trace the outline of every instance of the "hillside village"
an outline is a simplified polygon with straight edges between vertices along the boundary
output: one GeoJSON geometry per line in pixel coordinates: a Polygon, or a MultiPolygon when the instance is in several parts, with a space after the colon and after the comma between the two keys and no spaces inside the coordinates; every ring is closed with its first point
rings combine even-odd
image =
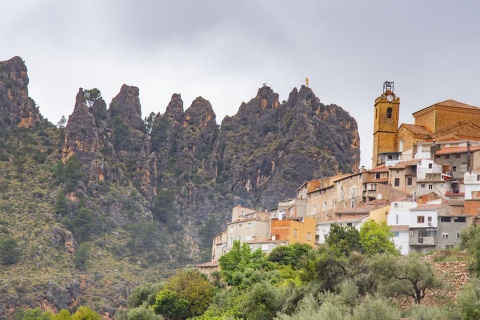
{"type": "Polygon", "coordinates": [[[266,253],[278,246],[304,242],[313,246],[323,243],[332,225],[352,226],[358,229],[369,219],[391,226],[394,244],[402,254],[452,248],[459,244],[462,230],[479,221],[480,191],[480,108],[452,100],[439,102],[413,113],[414,124],[399,124],[400,98],[395,94],[393,82],[384,82],[383,93],[375,100],[373,113],[374,121],[372,169],[368,170],[363,167],[353,174],[342,174],[305,182],[298,188],[294,198],[282,200],[274,210],[258,210],[237,206],[232,209],[232,219],[227,225],[227,229],[213,237],[212,250],[212,261],[197,266],[207,272],[218,269],[218,259],[232,248],[234,240],[247,243],[255,250],[259,248],[266,253]]]}

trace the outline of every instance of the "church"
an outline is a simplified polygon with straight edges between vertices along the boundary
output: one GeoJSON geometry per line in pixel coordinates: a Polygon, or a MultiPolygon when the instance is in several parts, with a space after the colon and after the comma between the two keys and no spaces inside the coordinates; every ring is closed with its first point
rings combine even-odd
{"type": "MultiPolygon", "coordinates": [[[[419,147],[428,148],[432,156],[448,142],[448,147],[478,145],[480,144],[480,108],[452,100],[439,102],[413,113],[414,124],[399,124],[400,99],[394,92],[394,82],[386,81],[383,86],[383,94],[375,100],[374,109],[374,123],[372,169],[384,164],[389,160],[407,160],[419,158],[419,147]]],[[[476,168],[468,167],[469,171],[476,168]]]]}

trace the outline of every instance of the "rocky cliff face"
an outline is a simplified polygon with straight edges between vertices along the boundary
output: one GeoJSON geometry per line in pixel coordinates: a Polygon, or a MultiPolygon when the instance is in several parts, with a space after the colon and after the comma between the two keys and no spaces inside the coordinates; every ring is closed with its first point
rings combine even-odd
{"type": "MultiPolygon", "coordinates": [[[[215,113],[209,101],[198,96],[185,111],[180,94],[173,94],[165,112],[148,121],[142,119],[138,88],[124,84],[108,108],[98,89],[79,89],[73,111],[64,130],[57,128],[43,120],[27,90],[28,78],[23,60],[17,57],[0,64],[0,130],[0,143],[0,219],[10,219],[8,227],[19,226],[12,234],[25,232],[23,214],[45,220],[42,228],[21,235],[22,246],[36,248],[29,243],[45,236],[38,250],[30,250],[30,258],[36,263],[25,263],[25,269],[33,268],[31,273],[58,259],[66,262],[58,267],[73,269],[71,255],[82,241],[90,243],[98,266],[119,262],[118,266],[106,272],[100,267],[95,271],[98,284],[92,280],[92,288],[78,291],[79,277],[39,283],[27,300],[13,298],[0,306],[9,310],[22,305],[35,305],[37,298],[45,309],[74,306],[85,292],[108,290],[99,281],[104,274],[127,272],[122,265],[131,263],[149,270],[172,269],[186,264],[210,260],[211,236],[222,229],[229,218],[232,206],[241,205],[266,209],[274,208],[280,200],[295,196],[296,189],[305,181],[332,175],[338,172],[354,172],[359,166],[359,139],[356,121],[339,106],[322,104],[309,87],[293,88],[287,101],[279,102],[278,94],[264,85],[248,103],[242,103],[236,115],[225,118],[218,126],[215,113]]],[[[126,283],[116,285],[117,301],[104,301],[105,306],[120,306],[126,283]]],[[[110,292],[104,292],[103,297],[110,297],[110,292]]],[[[13,289],[8,293],[16,297],[13,289]]]]}
{"type": "Polygon", "coordinates": [[[23,61],[20,57],[15,57],[7,61],[0,62],[0,128],[10,128],[15,126],[28,128],[35,125],[38,121],[42,120],[38,109],[33,99],[28,97],[28,87],[29,79],[27,73],[27,69],[23,61]]]}
{"type": "MultiPolygon", "coordinates": [[[[98,89],[79,90],[73,111],[65,129],[65,136],[61,154],[64,164],[74,154],[83,165],[84,178],[77,190],[78,196],[88,201],[88,196],[101,197],[102,183],[115,183],[125,186],[134,185],[143,197],[140,211],[145,213],[166,210],[178,229],[204,222],[212,215],[219,217],[221,221],[227,220],[231,206],[239,204],[268,209],[275,207],[280,200],[295,196],[296,189],[305,181],[344,172],[354,172],[359,166],[359,138],[356,121],[339,106],[322,104],[309,87],[294,88],[287,101],[280,103],[277,93],[267,86],[260,88],[256,96],[247,103],[242,103],[237,114],[224,119],[220,128],[211,104],[202,97],[196,98],[188,109],[184,110],[181,95],[173,94],[164,114],[156,115],[150,133],[142,119],[138,88],[124,84],[108,109],[98,89]],[[170,194],[166,209],[155,208],[156,198],[170,194]]],[[[41,117],[27,91],[28,77],[22,60],[17,57],[0,64],[0,111],[6,125],[32,126],[41,117]]],[[[191,234],[194,239],[197,231],[192,230],[191,234]]],[[[111,209],[97,208],[106,212],[111,209]]]]}
{"type": "Polygon", "coordinates": [[[225,184],[227,188],[233,192],[255,200],[254,202],[265,208],[274,208],[279,200],[295,196],[295,191],[303,181],[334,175],[337,171],[350,172],[357,170],[359,163],[359,139],[356,122],[347,112],[335,105],[325,106],[313,93],[311,89],[303,86],[300,91],[294,89],[285,103],[280,104],[276,93],[270,88],[265,86],[259,89],[256,97],[246,104],[241,105],[239,111],[235,116],[224,119],[214,150],[211,163],[216,181],[225,184]]]}

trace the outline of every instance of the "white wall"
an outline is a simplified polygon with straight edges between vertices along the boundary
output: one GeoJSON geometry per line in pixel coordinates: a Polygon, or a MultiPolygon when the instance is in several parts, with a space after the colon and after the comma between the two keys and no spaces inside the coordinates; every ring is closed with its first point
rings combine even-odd
{"type": "Polygon", "coordinates": [[[394,225],[410,225],[411,218],[410,217],[410,209],[418,206],[417,202],[408,201],[410,202],[402,202],[392,202],[389,215],[387,217],[387,225],[393,226],[394,225]],[[398,217],[398,224],[397,221],[397,215],[398,217]]]}
{"type": "Polygon", "coordinates": [[[408,255],[410,251],[409,240],[409,232],[410,231],[407,230],[403,231],[393,231],[395,235],[399,235],[392,238],[396,248],[399,250],[402,255],[408,255]]]}

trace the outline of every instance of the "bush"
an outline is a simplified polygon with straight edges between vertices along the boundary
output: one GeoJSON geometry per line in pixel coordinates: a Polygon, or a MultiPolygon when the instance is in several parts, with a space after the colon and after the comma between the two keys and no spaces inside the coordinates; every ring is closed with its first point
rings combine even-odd
{"type": "Polygon", "coordinates": [[[14,238],[5,238],[7,239],[0,240],[0,261],[2,265],[11,265],[16,263],[20,260],[21,254],[21,252],[19,246],[17,242],[14,238]]]}
{"type": "Polygon", "coordinates": [[[74,262],[74,264],[77,269],[81,271],[85,271],[87,269],[89,257],[90,255],[90,244],[88,243],[83,243],[75,253],[74,262]]]}

